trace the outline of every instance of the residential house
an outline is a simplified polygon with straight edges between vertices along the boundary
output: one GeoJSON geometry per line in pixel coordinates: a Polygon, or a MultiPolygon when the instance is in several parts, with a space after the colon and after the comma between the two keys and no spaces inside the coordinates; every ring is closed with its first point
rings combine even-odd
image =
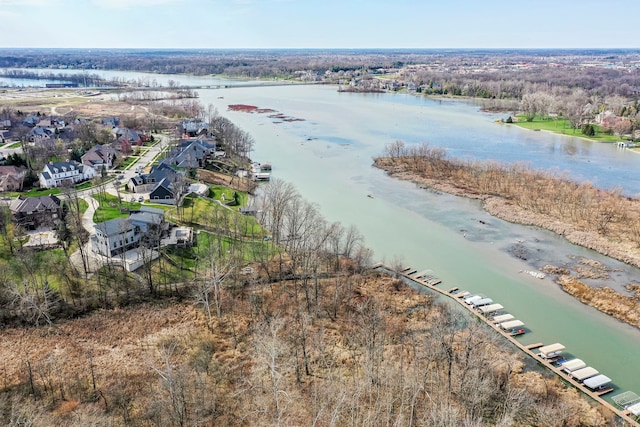
{"type": "Polygon", "coordinates": [[[39,122],[40,120],[40,116],[34,115],[29,115],[23,119],[22,124],[25,126],[32,128],[36,126],[39,122]]]}
{"type": "Polygon", "coordinates": [[[63,119],[48,117],[50,118],[42,118],[37,124],[38,127],[47,128],[55,130],[60,130],[65,128],[66,127],[66,123],[63,119]]]}
{"type": "Polygon", "coordinates": [[[4,143],[8,142],[11,134],[11,132],[10,130],[6,130],[0,129],[0,143],[4,144],[4,143]]]}
{"type": "Polygon", "coordinates": [[[169,178],[173,181],[177,181],[177,175],[182,175],[181,172],[176,171],[167,164],[160,164],[153,167],[150,174],[144,175],[140,174],[131,178],[127,184],[128,190],[134,193],[149,192],[161,181],[165,178],[169,178]]]}
{"type": "Polygon", "coordinates": [[[82,164],[92,167],[97,171],[101,170],[103,167],[108,170],[113,168],[115,162],[118,156],[118,153],[113,147],[97,144],[84,154],[81,158],[82,164]]]}
{"type": "Polygon", "coordinates": [[[131,222],[130,218],[116,218],[105,222],[95,224],[95,234],[91,236],[91,246],[93,251],[101,254],[107,257],[112,257],[134,248],[137,247],[141,236],[140,229],[131,222]]]}
{"type": "Polygon", "coordinates": [[[14,223],[27,229],[34,229],[45,226],[51,227],[61,220],[63,214],[61,200],[51,194],[46,196],[32,197],[20,196],[11,202],[10,207],[12,218],[14,223]]]}
{"type": "Polygon", "coordinates": [[[133,152],[132,151],[132,146],[131,144],[128,140],[124,139],[119,139],[112,143],[111,146],[113,148],[124,155],[128,155],[133,152]]]}
{"type": "Polygon", "coordinates": [[[102,125],[109,127],[112,129],[119,127],[120,123],[120,122],[119,118],[115,117],[109,117],[111,118],[106,118],[102,119],[102,125]]]}
{"type": "Polygon", "coordinates": [[[132,145],[142,145],[142,141],[138,132],[137,131],[125,128],[114,128],[114,132],[116,136],[116,141],[126,141],[132,145]]]}
{"type": "Polygon", "coordinates": [[[160,239],[166,232],[168,225],[164,220],[164,211],[160,209],[142,207],[140,211],[132,213],[128,218],[118,218],[101,223],[95,225],[95,234],[91,236],[92,250],[107,257],[113,257],[135,248],[139,246],[142,239],[149,239],[150,244],[154,246],[159,244],[160,239]]]}
{"type": "Polygon", "coordinates": [[[196,168],[203,167],[208,159],[212,157],[216,151],[216,145],[205,140],[191,140],[181,139],[178,144],[169,151],[165,159],[161,160],[160,164],[166,164],[182,168],[194,169],[196,168]]]}
{"type": "Polygon", "coordinates": [[[52,188],[59,187],[64,184],[73,184],[91,179],[97,175],[96,170],[89,166],[81,164],[75,161],[69,161],[50,163],[44,166],[43,170],[39,176],[40,186],[43,188],[52,188]]]}
{"type": "Polygon", "coordinates": [[[183,121],[180,125],[181,130],[183,135],[190,137],[194,137],[208,133],[209,129],[209,124],[199,119],[192,118],[183,121]]]}
{"type": "Polygon", "coordinates": [[[10,166],[0,166],[0,191],[22,191],[24,178],[27,172],[26,168],[22,167],[10,166]]]}
{"type": "Polygon", "coordinates": [[[146,179],[146,175],[139,174],[131,178],[130,178],[126,185],[128,190],[133,193],[140,193],[149,191],[153,187],[148,185],[146,179]]]}
{"type": "Polygon", "coordinates": [[[34,142],[41,142],[45,140],[55,140],[55,130],[50,128],[46,128],[38,126],[35,126],[28,132],[27,137],[29,141],[34,142]]]}
{"type": "Polygon", "coordinates": [[[171,204],[176,204],[183,192],[183,188],[180,187],[180,181],[173,181],[169,178],[163,178],[153,189],[149,194],[149,200],[154,203],[171,204]]]}

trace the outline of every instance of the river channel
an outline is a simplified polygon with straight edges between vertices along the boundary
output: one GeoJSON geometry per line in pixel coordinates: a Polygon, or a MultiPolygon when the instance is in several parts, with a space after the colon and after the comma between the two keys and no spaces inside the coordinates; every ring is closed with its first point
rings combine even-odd
{"type": "MultiPolygon", "coordinates": [[[[494,122],[505,115],[484,114],[472,103],[447,100],[431,100],[405,94],[366,94],[338,93],[336,86],[285,86],[281,87],[199,89],[200,101],[206,106],[210,104],[255,138],[253,160],[273,163],[272,177],[291,182],[306,199],[316,203],[327,220],[356,225],[374,253],[374,260],[406,264],[420,270],[431,269],[447,289],[455,286],[491,297],[524,323],[530,332],[519,338],[525,344],[536,342],[565,344],[568,354],[578,357],[614,380],[617,392],[631,390],[640,394],[640,365],[636,362],[640,351],[640,331],[580,303],[560,290],[549,275],[542,281],[520,271],[537,269],[546,264],[569,264],[581,257],[598,260],[612,269],[609,282],[589,281],[592,286],[609,285],[621,292],[623,284],[640,282],[640,271],[572,244],[553,234],[537,228],[514,225],[492,217],[482,211],[478,202],[420,189],[413,184],[390,178],[372,166],[372,157],[382,154],[385,145],[400,139],[408,144],[427,142],[434,146],[444,147],[451,157],[527,163],[534,167],[565,174],[578,181],[588,180],[602,188],[620,187],[629,196],[640,194],[640,154],[577,138],[524,130],[494,122]],[[282,115],[278,119],[265,114],[228,111],[228,104],[248,104],[275,110],[282,115]],[[527,261],[511,256],[509,250],[515,245],[526,249],[527,261]]],[[[179,75],[155,76],[158,82],[178,81],[185,85],[219,85],[221,80],[179,75]]],[[[150,75],[142,73],[121,73],[123,80],[154,79],[150,75]]]]}
{"type": "MultiPolygon", "coordinates": [[[[201,102],[212,105],[255,138],[254,160],[273,163],[273,177],[292,182],[304,197],[317,204],[327,220],[357,225],[374,253],[374,259],[394,263],[400,261],[419,270],[431,269],[447,289],[454,286],[491,297],[525,323],[530,332],[520,338],[524,344],[563,342],[568,352],[612,378],[618,389],[640,392],[640,367],[636,362],[640,349],[640,332],[578,302],[560,290],[550,277],[541,280],[521,272],[548,264],[571,263],[581,257],[602,261],[613,271],[607,285],[622,289],[621,285],[640,281],[638,270],[569,243],[554,234],[532,227],[523,227],[493,218],[481,210],[478,202],[420,189],[413,184],[390,178],[372,166],[372,157],[380,154],[385,144],[398,140],[410,143],[428,142],[433,145],[445,147],[452,157],[491,159],[502,162],[523,161],[541,168],[564,172],[576,180],[590,180],[608,189],[624,181],[624,191],[633,194],[640,192],[640,184],[632,170],[640,164],[640,155],[607,145],[547,133],[527,131],[495,123],[496,115],[480,113],[477,106],[465,102],[427,100],[404,94],[364,94],[338,93],[336,87],[301,86],[297,87],[241,88],[200,91],[201,102]],[[240,103],[272,109],[285,116],[285,120],[264,114],[228,111],[227,105],[240,103]],[[511,256],[509,250],[513,245],[525,247],[529,255],[527,261],[511,256]]],[[[604,285],[592,280],[592,286],[604,285]]]]}

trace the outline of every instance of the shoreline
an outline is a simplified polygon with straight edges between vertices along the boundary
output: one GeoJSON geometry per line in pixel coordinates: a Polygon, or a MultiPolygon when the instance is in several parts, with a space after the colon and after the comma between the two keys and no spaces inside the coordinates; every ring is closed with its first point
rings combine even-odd
{"type": "Polygon", "coordinates": [[[482,322],[503,337],[516,348],[556,376],[579,392],[587,396],[623,420],[631,425],[640,426],[637,420],[630,415],[628,411],[619,408],[608,402],[602,396],[607,393],[600,393],[589,389],[581,382],[562,370],[560,366],[554,366],[553,361],[541,358],[534,350],[542,347],[543,343],[539,343],[527,346],[519,342],[515,336],[502,329],[487,316],[474,309],[469,305],[464,303],[460,297],[444,289],[437,286],[440,282],[431,282],[412,275],[411,271],[416,271],[409,268],[408,271],[398,271],[382,263],[379,263],[372,266],[372,270],[380,269],[386,274],[399,276],[405,279],[422,286],[434,293],[439,294],[453,301],[462,307],[462,309],[468,312],[470,317],[475,318],[482,322]]]}
{"type": "MultiPolygon", "coordinates": [[[[473,192],[445,181],[421,177],[414,172],[403,171],[391,166],[381,164],[377,159],[374,166],[383,170],[391,177],[412,182],[422,188],[435,190],[460,197],[480,200],[484,211],[495,217],[513,223],[538,227],[552,232],[564,238],[569,242],[594,251],[629,265],[640,267],[640,253],[630,242],[626,244],[611,241],[593,232],[582,230],[571,224],[559,221],[551,217],[531,212],[515,206],[502,197],[473,192]]],[[[567,293],[582,303],[590,306],[618,320],[640,329],[640,293],[637,286],[631,283],[624,287],[632,294],[627,296],[607,286],[592,287],[579,280],[590,277],[590,274],[597,274],[598,265],[587,265],[584,270],[590,270],[584,274],[573,274],[560,266],[546,265],[541,270],[547,274],[556,275],[553,281],[567,293]]]]}

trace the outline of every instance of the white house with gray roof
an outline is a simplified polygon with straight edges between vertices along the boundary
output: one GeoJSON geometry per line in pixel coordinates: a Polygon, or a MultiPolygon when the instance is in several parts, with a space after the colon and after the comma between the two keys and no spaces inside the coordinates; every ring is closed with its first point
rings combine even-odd
{"type": "Polygon", "coordinates": [[[95,234],[91,236],[91,240],[92,250],[106,257],[111,258],[131,249],[138,247],[142,238],[147,237],[154,245],[158,244],[160,239],[167,231],[168,225],[164,220],[164,210],[147,207],[141,207],[140,211],[132,212],[128,218],[118,218],[103,222],[95,225],[95,234]]]}
{"type": "Polygon", "coordinates": [[[90,166],[84,165],[72,160],[71,161],[57,162],[51,162],[45,165],[39,176],[39,180],[41,188],[56,188],[66,183],[73,184],[91,179],[97,175],[96,170],[90,166]]]}

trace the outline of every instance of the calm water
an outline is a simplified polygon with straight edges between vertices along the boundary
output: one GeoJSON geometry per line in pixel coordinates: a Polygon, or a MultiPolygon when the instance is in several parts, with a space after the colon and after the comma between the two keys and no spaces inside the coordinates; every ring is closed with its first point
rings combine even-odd
{"type": "Polygon", "coordinates": [[[371,166],[373,157],[380,154],[385,144],[399,139],[411,144],[425,142],[446,148],[451,156],[505,161],[526,161],[536,167],[565,171],[578,180],[588,179],[606,187],[624,183],[626,192],[640,193],[640,185],[632,172],[640,160],[640,156],[605,145],[546,133],[525,131],[494,123],[496,116],[480,113],[475,105],[450,101],[429,101],[405,95],[380,94],[368,95],[338,93],[335,88],[314,86],[200,91],[202,103],[216,105],[219,111],[254,136],[256,143],[253,160],[273,162],[273,176],[292,182],[306,198],[316,203],[328,220],[357,225],[374,251],[376,260],[399,260],[420,270],[429,268],[444,281],[443,287],[457,286],[492,297],[525,323],[532,332],[522,337],[523,342],[562,342],[569,352],[612,378],[620,389],[640,391],[640,367],[635,362],[640,351],[640,332],[579,303],[561,291],[549,278],[540,280],[519,272],[549,263],[573,263],[573,257],[586,257],[599,260],[618,272],[613,273],[616,286],[640,280],[639,271],[568,243],[553,234],[535,228],[518,226],[492,218],[481,210],[478,202],[422,190],[412,184],[392,179],[371,166]],[[227,111],[227,104],[244,103],[276,110],[285,115],[305,121],[282,122],[263,115],[227,111]],[[528,262],[512,257],[506,249],[517,243],[527,246],[530,257],[528,262]]]}
{"type": "MultiPolygon", "coordinates": [[[[81,74],[92,75],[97,75],[109,82],[115,80],[119,82],[133,82],[142,86],[157,87],[169,87],[171,82],[176,85],[195,86],[241,86],[248,83],[255,84],[255,81],[251,81],[240,79],[225,79],[213,76],[192,76],[169,74],[163,74],[106,70],[57,69],[39,69],[11,68],[10,70],[26,71],[47,76],[52,74],[75,75],[81,74]]],[[[0,77],[0,85],[12,87],[44,87],[48,83],[69,83],[63,80],[39,79],[41,80],[31,79],[0,77]]],[[[1,72],[6,69],[0,69],[1,72]]]]}

